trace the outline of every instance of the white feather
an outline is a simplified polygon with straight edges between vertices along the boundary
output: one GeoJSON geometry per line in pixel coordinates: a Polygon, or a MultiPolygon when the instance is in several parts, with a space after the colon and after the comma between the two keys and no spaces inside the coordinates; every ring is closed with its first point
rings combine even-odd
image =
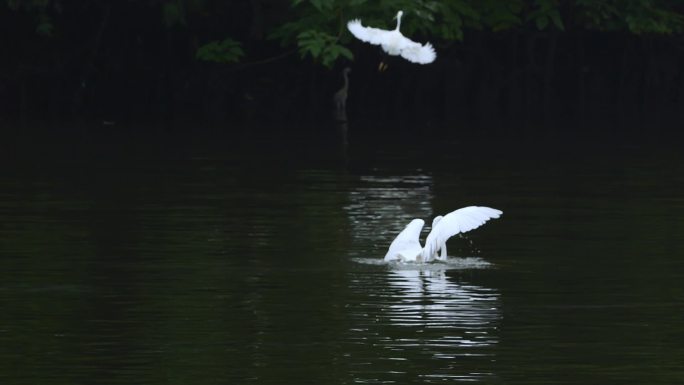
{"type": "MultiPolygon", "coordinates": [[[[446,259],[447,257],[447,253],[446,242],[441,245],[440,245],[439,249],[441,249],[441,252],[440,259],[446,259]]],[[[433,229],[436,228],[437,224],[444,218],[441,215],[434,218],[432,224],[431,228],[433,229]]]]}
{"type": "Polygon", "coordinates": [[[431,63],[437,57],[433,47],[429,42],[424,45],[413,41],[403,36],[399,30],[403,12],[399,11],[396,16],[397,22],[397,27],[393,30],[386,30],[363,26],[358,18],[348,22],[347,26],[350,32],[357,38],[362,41],[375,45],[380,45],[387,54],[396,56],[400,56],[412,62],[422,64],[431,63]]]}
{"type": "Polygon", "coordinates": [[[425,247],[421,247],[419,237],[424,224],[423,219],[413,219],[392,242],[384,258],[385,261],[396,261],[426,262],[436,259],[443,260],[447,258],[446,249],[446,243],[449,238],[457,234],[469,231],[481,226],[490,219],[499,217],[503,211],[487,207],[475,206],[470,206],[453,211],[443,217],[439,216],[432,221],[432,228],[425,242],[425,247]],[[442,249],[441,257],[437,258],[437,252],[442,249]]]}
{"type": "Polygon", "coordinates": [[[503,211],[487,207],[473,206],[468,206],[454,211],[444,216],[430,232],[425,242],[425,246],[422,252],[422,256],[425,261],[429,261],[437,257],[437,252],[442,245],[445,245],[447,240],[453,236],[462,233],[472,230],[481,226],[490,219],[499,217],[503,211]]]}
{"type": "Polygon", "coordinates": [[[415,261],[421,255],[422,249],[419,240],[420,233],[424,225],[424,221],[421,219],[413,219],[397,236],[391,244],[384,258],[385,261],[392,261],[396,260],[405,261],[415,261]]]}
{"type": "Polygon", "coordinates": [[[388,40],[388,35],[394,31],[389,31],[376,28],[368,27],[364,27],[359,19],[355,19],[348,22],[347,26],[350,32],[357,38],[362,41],[375,45],[381,45],[384,41],[388,40]]]}

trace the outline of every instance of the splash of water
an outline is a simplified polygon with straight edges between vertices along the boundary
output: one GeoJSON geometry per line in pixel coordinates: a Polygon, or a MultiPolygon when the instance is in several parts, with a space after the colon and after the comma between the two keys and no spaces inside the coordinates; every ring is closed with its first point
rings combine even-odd
{"type": "Polygon", "coordinates": [[[387,262],[382,259],[376,258],[353,258],[352,261],[361,264],[379,266],[385,266],[392,270],[412,270],[433,271],[453,270],[476,269],[483,269],[490,268],[494,265],[479,257],[451,257],[445,261],[436,261],[428,263],[400,262],[395,261],[387,262]]]}

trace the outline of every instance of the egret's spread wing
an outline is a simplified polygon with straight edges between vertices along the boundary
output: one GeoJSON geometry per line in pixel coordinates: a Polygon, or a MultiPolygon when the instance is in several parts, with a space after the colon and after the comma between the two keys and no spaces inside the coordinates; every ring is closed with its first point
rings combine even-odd
{"type": "Polygon", "coordinates": [[[481,226],[490,219],[499,217],[503,211],[487,207],[473,206],[468,206],[454,211],[444,216],[431,231],[428,236],[423,251],[423,258],[426,260],[433,258],[440,246],[446,242],[451,237],[459,233],[463,233],[474,229],[481,226]]]}
{"type": "Polygon", "coordinates": [[[392,31],[388,31],[376,28],[368,27],[364,27],[359,19],[355,19],[348,22],[347,26],[349,30],[355,37],[364,42],[371,43],[369,44],[379,45],[386,41],[386,35],[392,31]]]}
{"type": "Polygon", "coordinates": [[[400,232],[390,245],[389,249],[384,258],[385,261],[388,261],[400,259],[407,259],[414,260],[421,253],[422,249],[419,240],[420,233],[424,225],[424,221],[421,219],[414,219],[400,232]]]}
{"type": "Polygon", "coordinates": [[[409,42],[405,43],[403,48],[401,49],[400,54],[403,58],[415,63],[424,64],[430,63],[434,61],[436,57],[436,54],[434,49],[430,43],[427,43],[424,45],[414,42],[408,39],[405,39],[409,42]]]}

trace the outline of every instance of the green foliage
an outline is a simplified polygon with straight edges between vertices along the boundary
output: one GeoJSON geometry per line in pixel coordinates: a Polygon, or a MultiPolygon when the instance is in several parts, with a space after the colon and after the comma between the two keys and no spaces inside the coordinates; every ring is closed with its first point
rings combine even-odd
{"type": "MultiPolygon", "coordinates": [[[[308,2],[320,12],[332,10],[335,2],[334,0],[309,0],[308,2]]],[[[304,0],[293,0],[293,6],[296,6],[306,1],[304,0]]]]}
{"type": "Polygon", "coordinates": [[[439,46],[440,42],[464,40],[467,30],[490,30],[494,32],[524,28],[565,31],[569,27],[624,31],[639,34],[670,34],[684,31],[684,18],[671,0],[575,0],[561,4],[561,0],[455,0],[445,1],[423,0],[290,0],[293,16],[271,32],[270,37],[280,41],[284,46],[296,44],[303,56],[309,56],[329,67],[338,59],[352,59],[352,53],[344,47],[352,42],[345,26],[348,19],[361,18],[365,24],[390,30],[394,25],[392,18],[398,9],[405,11],[405,17],[402,21],[402,32],[409,36],[418,36],[439,46]],[[573,26],[567,26],[567,20],[577,21],[573,26]]]}
{"type": "Polygon", "coordinates": [[[663,0],[576,0],[585,27],[602,30],[615,31],[626,30],[636,34],[666,34],[681,33],[684,29],[684,17],[678,12],[671,1],[663,0]]]}
{"type": "Polygon", "coordinates": [[[349,60],[353,60],[353,55],[349,49],[339,44],[337,38],[326,33],[314,30],[308,30],[301,33],[297,36],[299,51],[302,57],[309,55],[316,60],[320,60],[323,65],[330,68],[339,57],[344,57],[349,60]]]}
{"type": "MultiPolygon", "coordinates": [[[[268,38],[278,40],[285,46],[296,43],[302,58],[309,56],[318,62],[329,68],[338,60],[342,58],[353,60],[353,53],[341,43],[351,41],[346,31],[346,21],[341,18],[344,7],[348,1],[332,0],[292,0],[292,6],[298,15],[296,20],[285,23],[271,32],[268,38]]],[[[360,4],[364,1],[354,0],[350,3],[360,4]]]]}
{"type": "Polygon", "coordinates": [[[219,63],[233,63],[237,62],[245,55],[240,43],[229,38],[227,38],[221,41],[212,41],[198,48],[195,55],[197,59],[204,61],[219,63]]]}
{"type": "MultiPolygon", "coordinates": [[[[265,11],[262,29],[270,39],[278,41],[283,47],[297,47],[302,58],[310,58],[326,67],[331,67],[339,60],[353,60],[352,47],[358,45],[346,28],[349,19],[360,18],[365,25],[387,29],[395,27],[394,16],[398,10],[403,10],[402,33],[419,41],[429,41],[438,48],[446,44],[466,39],[469,31],[477,30],[499,32],[515,29],[533,31],[584,29],[627,32],[640,35],[651,34],[672,34],[684,32],[683,7],[673,0],[411,0],[257,0],[265,11]]],[[[152,22],[163,28],[197,29],[196,20],[205,21],[212,17],[215,9],[220,11],[222,3],[206,0],[158,0],[145,3],[157,8],[160,17],[152,22]]],[[[11,11],[27,13],[33,16],[35,34],[46,37],[54,35],[60,26],[59,9],[73,6],[71,2],[44,0],[0,0],[11,11]]],[[[229,38],[211,42],[197,49],[196,57],[201,60],[223,63],[234,63],[244,56],[241,44],[229,38]]]]}
{"type": "Polygon", "coordinates": [[[487,27],[494,31],[499,31],[513,28],[521,25],[522,23],[521,13],[524,7],[524,4],[522,0],[512,0],[508,1],[496,0],[483,0],[477,3],[478,7],[477,10],[481,16],[482,23],[487,27]]]}
{"type": "Polygon", "coordinates": [[[527,15],[527,21],[533,20],[538,30],[545,30],[551,23],[556,28],[561,31],[565,29],[564,24],[561,18],[557,0],[535,0],[535,9],[527,15]]]}

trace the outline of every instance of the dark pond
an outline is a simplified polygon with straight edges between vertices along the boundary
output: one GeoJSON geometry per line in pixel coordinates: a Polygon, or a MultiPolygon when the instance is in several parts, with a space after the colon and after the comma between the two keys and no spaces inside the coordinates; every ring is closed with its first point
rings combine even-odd
{"type": "Polygon", "coordinates": [[[477,143],[446,143],[423,153],[408,145],[354,147],[353,140],[346,160],[333,147],[314,150],[305,143],[278,143],[241,149],[208,140],[138,143],[120,138],[112,141],[77,141],[68,145],[22,141],[5,148],[0,176],[0,379],[2,384],[416,384],[468,382],[518,384],[674,384],[684,380],[684,157],[671,149],[616,147],[608,152],[592,150],[534,151],[534,146],[493,148],[477,143]],[[451,262],[423,267],[390,267],[380,262],[392,238],[414,216],[429,221],[435,215],[475,203],[504,210],[503,217],[461,237],[449,240],[451,262]]]}

